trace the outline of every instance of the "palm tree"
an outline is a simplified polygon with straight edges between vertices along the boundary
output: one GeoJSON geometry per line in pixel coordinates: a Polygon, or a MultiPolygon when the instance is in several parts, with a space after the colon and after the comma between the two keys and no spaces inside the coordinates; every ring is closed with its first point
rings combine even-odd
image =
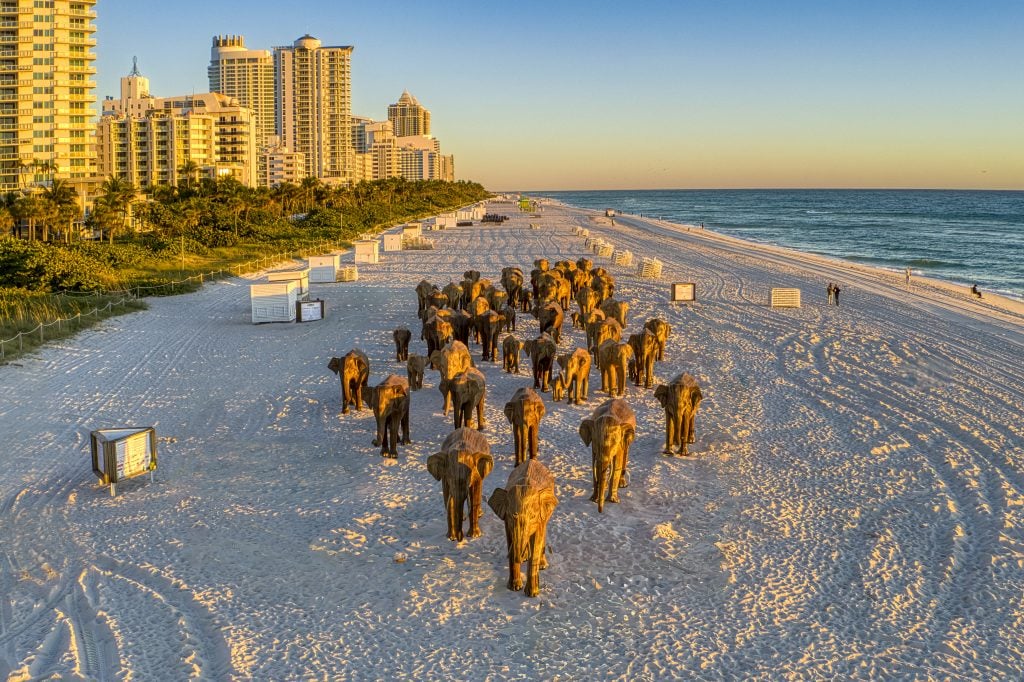
{"type": "Polygon", "coordinates": [[[78,192],[66,180],[54,179],[48,188],[43,191],[43,197],[55,207],[57,215],[56,219],[58,224],[67,226],[67,231],[62,230],[65,242],[70,242],[71,226],[74,220],[79,214],[78,192]]]}
{"type": "Polygon", "coordinates": [[[177,169],[179,176],[184,177],[185,186],[187,190],[191,190],[196,180],[201,169],[198,164],[194,162],[190,157],[177,169]]]}
{"type": "MultiPolygon", "coordinates": [[[[100,187],[97,203],[102,205],[106,209],[120,214],[120,223],[119,227],[121,231],[126,230],[131,204],[136,195],[136,188],[129,182],[111,175],[100,187]]],[[[109,242],[113,245],[114,235],[118,228],[114,228],[112,223],[109,232],[109,242]]]]}

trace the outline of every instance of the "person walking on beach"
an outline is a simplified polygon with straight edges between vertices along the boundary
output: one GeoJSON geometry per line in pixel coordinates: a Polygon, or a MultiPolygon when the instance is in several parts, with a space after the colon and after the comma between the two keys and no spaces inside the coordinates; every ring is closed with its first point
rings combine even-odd
{"type": "Polygon", "coordinates": [[[912,271],[910,267],[907,267],[905,271],[905,277],[906,285],[909,289],[911,279],[912,271]]]}
{"type": "Polygon", "coordinates": [[[827,301],[828,305],[832,305],[834,297],[834,287],[833,283],[829,282],[827,288],[827,301]]]}
{"type": "Polygon", "coordinates": [[[841,290],[838,284],[833,284],[833,298],[835,306],[839,307],[839,295],[841,290]]]}

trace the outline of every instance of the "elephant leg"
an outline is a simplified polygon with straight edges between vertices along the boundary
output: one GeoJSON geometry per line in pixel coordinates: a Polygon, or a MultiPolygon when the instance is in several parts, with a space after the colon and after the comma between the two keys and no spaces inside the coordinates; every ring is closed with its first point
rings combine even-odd
{"type": "Polygon", "coordinates": [[[581,397],[584,402],[588,400],[589,384],[589,375],[583,375],[581,382],[581,397]]]}
{"type": "Polygon", "coordinates": [[[600,485],[602,473],[599,466],[598,455],[593,453],[592,468],[593,493],[590,498],[590,501],[599,503],[600,485]]]}
{"type": "Polygon", "coordinates": [[[451,395],[450,391],[444,391],[443,412],[443,416],[447,416],[448,412],[451,407],[451,395]]]}
{"type": "Polygon", "coordinates": [[[407,445],[412,443],[410,435],[409,418],[409,412],[407,408],[401,416],[401,428],[402,436],[401,443],[407,445]]]}
{"type": "MultiPolygon", "coordinates": [[[[454,507],[455,505],[454,497],[450,492],[446,490],[444,494],[444,498],[446,510],[447,530],[447,538],[453,541],[457,541],[456,532],[454,507]]],[[[448,485],[446,481],[445,485],[446,489],[448,485]]]]}
{"type": "Polygon", "coordinates": [[[392,414],[389,418],[389,437],[388,441],[389,451],[389,455],[393,458],[397,458],[397,449],[399,434],[400,415],[392,414]]]}
{"type": "Polygon", "coordinates": [[[372,441],[372,445],[376,446],[380,446],[382,443],[384,435],[384,430],[383,417],[379,415],[376,419],[376,432],[375,437],[372,441]]]}
{"type": "Polygon", "coordinates": [[[486,429],[486,420],[484,415],[485,401],[483,395],[476,405],[477,419],[477,430],[482,431],[486,429]]]}
{"type": "Polygon", "coordinates": [[[528,565],[528,572],[525,587],[525,596],[530,597],[535,597],[539,595],[539,577],[540,563],[543,558],[543,544],[537,538],[539,531],[537,531],[531,544],[531,554],[528,565]],[[541,553],[539,556],[538,551],[541,553]]]}
{"type": "Polygon", "coordinates": [[[513,539],[507,520],[506,522],[506,536],[507,546],[509,550],[509,579],[507,585],[508,589],[515,591],[520,591],[523,587],[523,581],[520,569],[520,563],[513,559],[513,539]]]}
{"type": "Polygon", "coordinates": [[[620,486],[620,481],[622,472],[621,455],[612,459],[608,494],[607,498],[609,503],[619,503],[618,490],[620,486]]]}
{"type": "Polygon", "coordinates": [[[481,515],[482,483],[482,479],[470,484],[469,495],[467,502],[469,506],[469,537],[474,538],[482,535],[479,525],[479,518],[481,515]]]}
{"type": "Polygon", "coordinates": [[[536,459],[538,452],[538,425],[535,424],[528,427],[529,441],[529,455],[530,459],[536,459]]]}
{"type": "Polygon", "coordinates": [[[517,467],[520,464],[524,461],[523,451],[524,452],[522,429],[521,425],[513,424],[513,428],[515,463],[517,467]]]}
{"type": "Polygon", "coordinates": [[[453,524],[455,539],[457,542],[461,542],[466,538],[463,529],[465,500],[457,498],[455,498],[452,507],[453,524]]]}
{"type": "Polygon", "coordinates": [[[666,415],[665,446],[662,452],[665,455],[670,455],[673,453],[672,448],[675,442],[674,434],[675,430],[673,416],[666,410],[666,415]]]}
{"type": "Polygon", "coordinates": [[[341,383],[342,393],[342,414],[348,414],[349,410],[350,397],[350,387],[343,375],[341,383]]]}

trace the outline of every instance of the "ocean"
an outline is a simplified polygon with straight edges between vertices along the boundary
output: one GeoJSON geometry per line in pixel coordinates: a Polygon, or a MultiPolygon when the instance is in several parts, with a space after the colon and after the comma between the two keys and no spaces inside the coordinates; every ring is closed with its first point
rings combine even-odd
{"type": "Polygon", "coordinates": [[[918,275],[933,277],[969,286],[975,283],[982,289],[1024,300],[1024,191],[868,190],[634,190],[626,191],[530,191],[531,196],[549,197],[580,208],[595,209],[612,208],[622,212],[656,217],[680,223],[699,224],[731,236],[786,247],[903,272],[908,266],[918,275]]]}

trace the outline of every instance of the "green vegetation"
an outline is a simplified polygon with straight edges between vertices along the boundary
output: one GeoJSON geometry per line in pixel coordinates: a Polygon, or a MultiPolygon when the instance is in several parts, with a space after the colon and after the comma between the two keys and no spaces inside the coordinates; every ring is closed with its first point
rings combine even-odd
{"type": "Polygon", "coordinates": [[[110,177],[102,186],[88,225],[102,241],[77,241],[72,227],[77,211],[74,189],[55,179],[46,190],[10,194],[0,200],[0,233],[11,234],[0,238],[0,341],[56,319],[106,305],[109,300],[92,298],[82,306],[57,292],[113,292],[141,288],[152,293],[178,293],[198,286],[199,274],[231,271],[270,255],[306,253],[320,245],[344,246],[359,235],[405,221],[439,213],[486,198],[488,194],[480,184],[464,182],[386,180],[359,184],[350,188],[332,188],[310,177],[299,185],[283,185],[269,190],[245,187],[233,179],[198,180],[184,168],[185,181],[178,187],[154,187],[141,194],[127,182],[110,177]],[[194,276],[193,284],[166,286],[194,276]]]}

